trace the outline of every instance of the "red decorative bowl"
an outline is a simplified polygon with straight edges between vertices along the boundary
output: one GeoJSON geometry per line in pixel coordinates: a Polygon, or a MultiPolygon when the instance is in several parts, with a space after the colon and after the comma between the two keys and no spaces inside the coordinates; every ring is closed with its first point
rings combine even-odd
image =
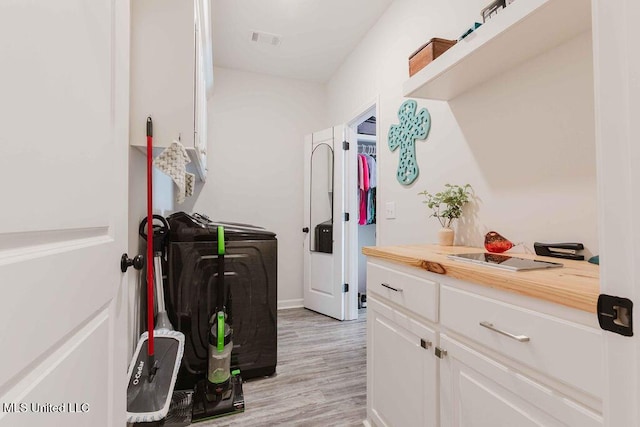
{"type": "Polygon", "coordinates": [[[485,235],[485,239],[484,244],[485,248],[488,252],[497,253],[502,253],[514,247],[513,243],[498,233],[494,231],[490,231],[485,235]]]}

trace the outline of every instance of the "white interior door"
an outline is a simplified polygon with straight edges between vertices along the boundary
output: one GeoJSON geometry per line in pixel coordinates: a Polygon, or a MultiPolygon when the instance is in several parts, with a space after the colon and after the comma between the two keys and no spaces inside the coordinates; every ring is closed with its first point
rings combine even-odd
{"type": "Polygon", "coordinates": [[[126,276],[119,271],[120,256],[126,249],[127,215],[129,0],[8,1],[0,6],[0,175],[3,203],[0,226],[0,346],[2,353],[0,368],[0,426],[119,426],[125,424],[126,378],[126,276]]]}
{"type": "Polygon", "coordinates": [[[345,202],[344,179],[345,152],[341,144],[345,139],[345,126],[337,126],[306,136],[305,141],[305,176],[304,181],[305,195],[303,224],[306,231],[304,242],[304,307],[340,320],[344,320],[345,299],[344,295],[345,273],[345,232],[344,224],[345,202]],[[327,233],[330,227],[333,233],[327,233]]]}
{"type": "Polygon", "coordinates": [[[640,51],[634,41],[640,16],[640,3],[635,0],[618,1],[613,8],[610,2],[593,0],[594,75],[596,90],[596,140],[598,176],[599,240],[602,261],[601,268],[601,293],[627,298],[636,303],[633,312],[636,317],[634,337],[626,337],[610,332],[604,332],[605,369],[604,418],[607,426],[640,426],[640,341],[637,317],[640,300],[640,278],[637,273],[640,262],[640,169],[640,121],[640,51]]]}

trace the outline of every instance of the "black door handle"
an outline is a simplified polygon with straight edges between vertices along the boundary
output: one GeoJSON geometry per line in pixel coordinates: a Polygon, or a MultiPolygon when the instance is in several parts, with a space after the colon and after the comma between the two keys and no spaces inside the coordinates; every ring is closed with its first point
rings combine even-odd
{"type": "Polygon", "coordinates": [[[301,230],[305,233],[308,233],[309,231],[309,227],[305,227],[301,230]]]}
{"type": "Polygon", "coordinates": [[[129,258],[127,253],[123,253],[121,258],[120,267],[122,273],[126,272],[129,267],[133,266],[137,270],[141,270],[144,265],[144,258],[142,255],[138,255],[131,259],[129,258]]]}

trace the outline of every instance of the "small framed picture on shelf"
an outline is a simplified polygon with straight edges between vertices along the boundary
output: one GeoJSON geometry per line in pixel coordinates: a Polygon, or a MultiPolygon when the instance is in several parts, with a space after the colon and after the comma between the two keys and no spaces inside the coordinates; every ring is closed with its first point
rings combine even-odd
{"type": "Polygon", "coordinates": [[[495,0],[481,11],[482,16],[483,18],[483,22],[487,22],[490,19],[500,11],[505,8],[507,3],[505,3],[510,1],[508,0],[495,0]]]}

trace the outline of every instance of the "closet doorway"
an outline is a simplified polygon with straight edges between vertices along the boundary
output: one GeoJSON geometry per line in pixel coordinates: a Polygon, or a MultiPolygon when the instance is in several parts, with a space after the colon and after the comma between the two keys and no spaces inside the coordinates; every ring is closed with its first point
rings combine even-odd
{"type": "Polygon", "coordinates": [[[377,239],[377,225],[378,165],[378,119],[377,102],[371,104],[352,120],[347,127],[350,148],[348,155],[347,199],[352,219],[347,224],[347,238],[349,242],[346,259],[349,288],[346,315],[346,319],[358,319],[359,308],[366,308],[366,258],[362,253],[362,247],[367,246],[375,246],[377,239]]]}

